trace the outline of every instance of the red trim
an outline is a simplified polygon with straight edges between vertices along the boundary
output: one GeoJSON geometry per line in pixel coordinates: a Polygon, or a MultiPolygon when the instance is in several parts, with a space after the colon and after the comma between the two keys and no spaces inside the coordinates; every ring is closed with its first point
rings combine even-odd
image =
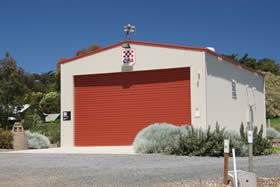
{"type": "Polygon", "coordinates": [[[59,65],[75,60],[81,58],[88,56],[110,49],[120,46],[125,43],[130,42],[128,43],[133,44],[142,45],[159,47],[170,48],[188,50],[199,51],[206,52],[217,57],[219,57],[228,62],[234,65],[241,67],[241,68],[251,72],[254,73],[255,73],[261,76],[265,76],[266,75],[246,66],[239,63],[222,55],[221,55],[206,48],[191,47],[185,46],[176,45],[164,44],[155,43],[149,42],[133,41],[129,40],[131,41],[125,41],[112,45],[90,52],[77,56],[58,62],[59,65]]]}
{"type": "Polygon", "coordinates": [[[77,56],[64,60],[58,62],[59,65],[75,60],[80,58],[92,55],[96,53],[98,53],[112,48],[122,45],[122,44],[127,42],[128,41],[124,41],[113,45],[98,49],[84,54],[77,56]]]}
{"type": "Polygon", "coordinates": [[[205,48],[194,47],[184,46],[177,45],[165,44],[154,43],[148,42],[133,41],[129,41],[129,43],[134,44],[143,45],[152,46],[159,47],[170,48],[181,49],[188,50],[201,51],[205,51],[205,48]]]}

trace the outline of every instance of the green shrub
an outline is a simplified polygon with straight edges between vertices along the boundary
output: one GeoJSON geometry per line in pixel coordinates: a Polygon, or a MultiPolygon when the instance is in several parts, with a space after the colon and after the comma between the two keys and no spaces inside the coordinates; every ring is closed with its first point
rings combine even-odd
{"type": "Polygon", "coordinates": [[[13,134],[11,132],[4,130],[0,128],[0,148],[8,149],[12,149],[13,147],[13,134]]]}
{"type": "MultiPolygon", "coordinates": [[[[272,146],[271,142],[270,142],[265,138],[263,138],[263,126],[262,124],[258,133],[258,127],[254,127],[253,132],[253,155],[257,156],[260,155],[264,155],[271,154],[272,152],[272,146]]],[[[248,137],[245,129],[243,123],[242,123],[240,127],[240,133],[241,139],[244,145],[246,145],[247,148],[248,146],[248,137]]]]}
{"type": "Polygon", "coordinates": [[[207,140],[206,134],[204,133],[202,129],[196,129],[192,127],[185,126],[184,129],[186,131],[185,135],[181,134],[179,134],[179,137],[177,142],[176,140],[171,143],[168,144],[168,148],[166,149],[167,153],[171,154],[182,155],[196,156],[201,154],[205,150],[199,149],[197,148],[202,146],[207,140]]]}
{"type": "Polygon", "coordinates": [[[133,143],[133,147],[135,152],[138,153],[162,153],[166,151],[167,146],[177,138],[179,137],[180,131],[180,127],[165,123],[157,123],[149,126],[140,131],[137,135],[133,143]]]}
{"type": "Polygon", "coordinates": [[[223,154],[223,150],[224,146],[223,145],[225,130],[225,128],[220,129],[219,125],[217,123],[215,130],[211,132],[210,125],[206,131],[202,129],[197,129],[192,126],[186,126],[184,127],[187,132],[183,135],[179,135],[179,140],[177,144],[175,143],[169,145],[167,151],[170,154],[182,155],[195,156],[220,156],[223,154]]]}
{"type": "Polygon", "coordinates": [[[235,150],[235,152],[237,156],[247,156],[248,154],[248,146],[244,144],[244,142],[242,140],[240,134],[235,131],[233,131],[229,130],[225,132],[225,137],[228,137],[230,141],[230,151],[233,147],[235,150]]]}
{"type": "Polygon", "coordinates": [[[24,115],[24,118],[21,122],[25,130],[29,130],[39,125],[42,125],[43,123],[42,119],[38,110],[36,109],[32,110],[28,110],[24,115]]]}
{"type": "MultiPolygon", "coordinates": [[[[228,137],[230,140],[230,149],[235,148],[236,156],[244,156],[248,155],[248,147],[247,132],[245,132],[244,126],[245,125],[241,124],[240,129],[240,135],[236,132],[232,131],[226,131],[225,128],[220,128],[218,124],[216,124],[216,128],[212,131],[209,126],[207,130],[194,128],[193,126],[182,126],[180,127],[169,124],[154,124],[147,127],[138,133],[133,143],[134,149],[137,153],[163,153],[179,155],[198,156],[223,156],[224,152],[224,147],[223,143],[225,138],[228,137]]],[[[255,156],[260,155],[270,154],[272,150],[272,145],[267,139],[262,137],[263,131],[263,127],[261,127],[260,132],[255,126],[254,131],[254,136],[253,153],[255,156]]]]}
{"type": "Polygon", "coordinates": [[[32,132],[36,132],[44,135],[48,137],[53,145],[55,143],[59,145],[60,143],[60,120],[57,120],[57,121],[46,123],[39,125],[37,125],[30,130],[32,132]]]}
{"type": "Polygon", "coordinates": [[[280,132],[273,128],[267,128],[267,137],[270,138],[280,138],[280,132]]]}
{"type": "Polygon", "coordinates": [[[50,147],[50,143],[49,139],[45,136],[38,133],[32,133],[29,131],[25,131],[25,132],[27,139],[28,144],[28,148],[33,149],[37,149],[48,148],[50,147]]]}

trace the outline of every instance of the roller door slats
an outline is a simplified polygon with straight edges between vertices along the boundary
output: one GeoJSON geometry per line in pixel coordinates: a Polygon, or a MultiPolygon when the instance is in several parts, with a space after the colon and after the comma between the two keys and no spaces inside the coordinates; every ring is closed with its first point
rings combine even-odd
{"type": "Polygon", "coordinates": [[[76,76],[74,80],[75,86],[75,146],[82,146],[123,145],[131,145],[137,133],[150,124],[157,122],[166,122],[178,125],[191,124],[190,81],[190,68],[177,68],[177,69],[131,72],[107,74],[76,76]]]}

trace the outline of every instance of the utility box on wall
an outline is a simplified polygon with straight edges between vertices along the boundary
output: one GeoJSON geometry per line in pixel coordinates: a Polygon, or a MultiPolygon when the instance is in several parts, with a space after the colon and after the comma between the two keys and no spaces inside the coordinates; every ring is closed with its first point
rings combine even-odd
{"type": "Polygon", "coordinates": [[[70,121],[71,119],[71,111],[64,111],[63,114],[63,121],[70,121]]]}

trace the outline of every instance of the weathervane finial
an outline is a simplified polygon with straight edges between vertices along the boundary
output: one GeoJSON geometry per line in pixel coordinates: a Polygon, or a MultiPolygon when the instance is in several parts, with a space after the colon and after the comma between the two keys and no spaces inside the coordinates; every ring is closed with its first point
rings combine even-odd
{"type": "Polygon", "coordinates": [[[125,28],[124,31],[126,32],[126,36],[129,41],[130,39],[130,33],[136,31],[134,30],[135,28],[136,27],[129,24],[123,27],[125,28]]]}

